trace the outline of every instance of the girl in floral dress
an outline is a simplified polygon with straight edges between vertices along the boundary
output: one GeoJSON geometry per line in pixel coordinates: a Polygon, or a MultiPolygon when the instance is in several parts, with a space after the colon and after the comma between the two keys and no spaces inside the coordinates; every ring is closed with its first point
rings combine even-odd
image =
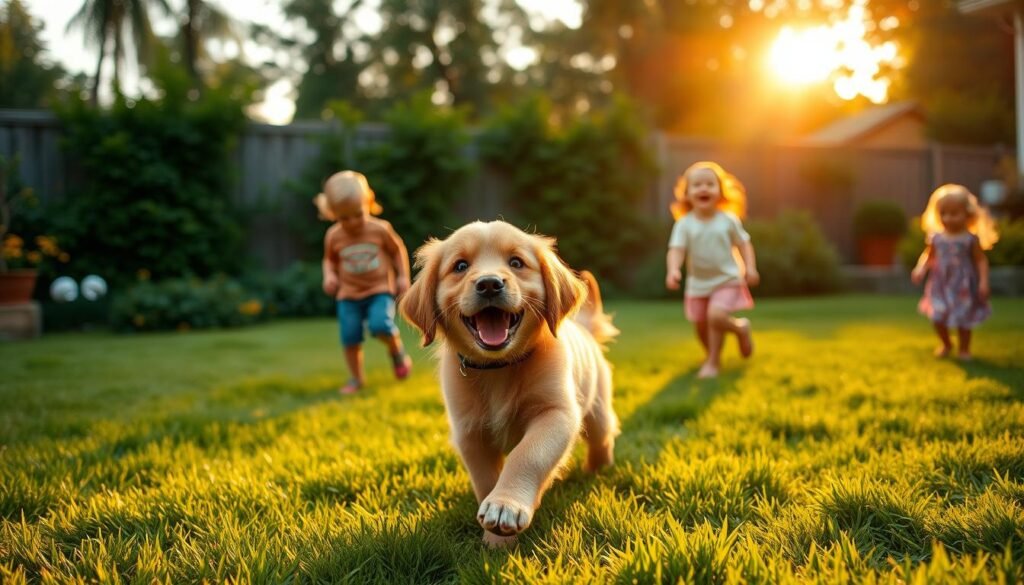
{"type": "Polygon", "coordinates": [[[989,299],[989,265],[983,250],[989,250],[998,239],[994,222],[972,193],[961,185],[948,184],[940,187],[932,194],[921,220],[927,244],[911,274],[914,283],[919,284],[927,278],[924,293],[918,305],[919,311],[931,320],[941,343],[934,353],[939,357],[945,357],[952,352],[950,329],[957,329],[959,348],[958,357],[962,360],[970,360],[971,331],[991,314],[989,299]]]}

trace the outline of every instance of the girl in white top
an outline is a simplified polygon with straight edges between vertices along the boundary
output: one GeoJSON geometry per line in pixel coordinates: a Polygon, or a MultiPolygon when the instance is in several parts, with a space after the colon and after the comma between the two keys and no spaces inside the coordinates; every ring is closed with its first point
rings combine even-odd
{"type": "Polygon", "coordinates": [[[748,286],[756,286],[759,281],[753,246],[740,221],[746,210],[746,199],[743,185],[718,164],[711,162],[698,162],[688,168],[678,181],[675,190],[676,202],[670,207],[676,220],[671,234],[666,261],[667,267],[666,288],[678,291],[682,279],[681,266],[685,260],[687,267],[684,307],[687,318],[695,324],[697,334],[706,352],[706,359],[698,373],[698,378],[713,378],[719,373],[721,352],[725,334],[734,333],[738,338],[741,355],[746,358],[754,352],[749,319],[733,317],[732,312],[753,308],[753,302],[748,286]],[[737,263],[737,252],[743,266],[737,263]]]}

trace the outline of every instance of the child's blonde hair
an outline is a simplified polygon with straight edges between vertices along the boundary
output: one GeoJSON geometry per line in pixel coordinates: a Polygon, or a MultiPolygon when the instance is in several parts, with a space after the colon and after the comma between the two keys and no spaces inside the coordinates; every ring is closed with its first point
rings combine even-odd
{"type": "Polygon", "coordinates": [[[366,177],[362,174],[355,171],[347,170],[336,173],[328,178],[324,183],[322,191],[312,200],[324,220],[337,221],[333,211],[334,206],[345,201],[356,199],[367,204],[372,215],[380,215],[384,209],[377,203],[374,191],[370,188],[366,177]]]}
{"type": "Polygon", "coordinates": [[[964,205],[968,217],[967,224],[967,230],[978,237],[981,248],[985,250],[991,249],[998,240],[998,232],[994,221],[985,208],[980,205],[975,195],[970,192],[966,187],[958,184],[945,184],[936,189],[931,195],[925,211],[921,217],[921,227],[929,241],[934,234],[943,232],[944,228],[939,208],[940,203],[944,201],[955,201],[964,205]]]}
{"type": "Polygon", "coordinates": [[[719,209],[730,212],[743,220],[746,216],[746,198],[745,189],[741,182],[716,163],[708,161],[702,161],[693,164],[680,176],[674,189],[676,201],[670,204],[670,209],[675,219],[679,219],[691,211],[692,207],[686,196],[688,188],[688,178],[691,172],[703,168],[711,170],[716,176],[719,182],[721,195],[718,205],[719,209]]]}

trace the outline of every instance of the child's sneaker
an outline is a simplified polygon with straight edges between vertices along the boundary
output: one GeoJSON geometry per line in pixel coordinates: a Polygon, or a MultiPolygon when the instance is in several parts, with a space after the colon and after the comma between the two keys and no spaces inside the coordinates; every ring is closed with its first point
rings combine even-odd
{"type": "Polygon", "coordinates": [[[343,395],[349,395],[357,393],[361,388],[361,384],[357,380],[353,378],[348,380],[345,385],[339,388],[339,393],[343,395]]]}
{"type": "Polygon", "coordinates": [[[392,355],[393,367],[395,377],[399,380],[403,380],[409,376],[412,366],[411,358],[403,351],[402,351],[392,355]]]}

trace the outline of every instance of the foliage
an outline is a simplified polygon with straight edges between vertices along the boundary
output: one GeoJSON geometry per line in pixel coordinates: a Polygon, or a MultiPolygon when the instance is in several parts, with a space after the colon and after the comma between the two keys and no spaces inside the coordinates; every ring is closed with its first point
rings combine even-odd
{"type": "Polygon", "coordinates": [[[761,281],[754,293],[759,296],[815,294],[835,292],[842,288],[838,253],[822,233],[818,225],[808,214],[801,212],[784,212],[773,220],[752,220],[746,227],[751,236],[761,281]]]}
{"type": "Polygon", "coordinates": [[[137,64],[144,67],[151,64],[150,49],[156,42],[150,18],[150,8],[155,5],[165,16],[171,13],[166,0],[84,0],[81,6],[68,23],[68,30],[80,30],[86,42],[97,49],[97,66],[91,93],[91,103],[97,104],[103,62],[109,57],[113,63],[113,92],[120,95],[120,77],[131,53],[137,64]]]}
{"type": "Polygon", "coordinates": [[[45,261],[66,263],[70,258],[68,253],[60,249],[55,238],[48,236],[36,236],[31,242],[27,243],[18,235],[11,233],[4,235],[0,252],[0,272],[27,268],[36,269],[45,261]]]}
{"type": "Polygon", "coordinates": [[[902,208],[896,203],[885,200],[874,200],[862,203],[855,211],[853,221],[854,235],[859,238],[873,236],[879,236],[900,237],[906,230],[906,216],[902,208]]]}
{"type": "Polygon", "coordinates": [[[265,317],[265,305],[238,282],[223,276],[219,276],[206,281],[195,279],[171,279],[160,282],[143,281],[120,293],[113,302],[110,313],[111,326],[118,331],[142,331],[203,329],[217,327],[234,327],[255,323],[265,317]]]}
{"type": "Polygon", "coordinates": [[[406,102],[400,103],[384,114],[387,127],[386,140],[361,146],[354,143],[354,130],[360,116],[344,102],[332,104],[332,111],[340,123],[337,130],[324,138],[319,155],[305,170],[302,181],[290,185],[289,189],[299,201],[301,212],[291,219],[292,230],[302,241],[306,260],[322,258],[325,223],[317,218],[312,199],[320,190],[325,179],[335,172],[349,168],[363,172],[384,210],[381,217],[391,223],[411,252],[430,236],[444,236],[443,227],[452,225],[453,206],[463,189],[472,168],[465,151],[468,141],[464,110],[434,107],[427,94],[421,94],[406,102]]]}
{"type": "Polygon", "coordinates": [[[0,108],[36,108],[44,106],[55,93],[55,82],[64,75],[61,67],[48,63],[44,56],[45,48],[41,39],[41,25],[36,22],[20,0],[6,0],[0,11],[0,108]]]}
{"type": "Polygon", "coordinates": [[[760,301],[753,317],[758,353],[742,363],[730,339],[719,381],[693,379],[702,351],[677,302],[613,303],[609,307],[623,333],[608,353],[615,375],[615,407],[624,428],[616,443],[616,466],[594,477],[582,471],[583,449],[575,450],[564,479],[553,484],[516,548],[494,552],[483,547],[470,480],[451,445],[430,350],[408,347],[418,365],[410,380],[395,382],[384,347],[367,345],[368,388],[357,396],[339,399],[335,389],[344,378],[333,319],[290,321],[242,330],[124,336],[96,333],[47,336],[30,344],[0,344],[0,445],[0,582],[48,581],[148,582],[555,583],[1019,583],[1024,577],[1024,403],[1023,301],[994,299],[997,314],[975,338],[976,362],[931,359],[933,335],[904,299],[846,297],[760,301]]]}
{"type": "Polygon", "coordinates": [[[280,272],[250,275],[242,280],[248,290],[254,291],[264,301],[267,314],[277,317],[299,317],[333,315],[335,308],[334,300],[322,291],[322,270],[319,263],[311,263],[296,262],[280,272]]]}
{"type": "Polygon", "coordinates": [[[1011,99],[1002,94],[973,92],[969,94],[945,91],[937,93],[929,99],[927,106],[927,133],[929,138],[937,142],[952,144],[972,144],[987,145],[995,143],[1013,144],[1015,140],[1014,131],[1014,113],[1011,99]]]}
{"type": "MultiPolygon", "coordinates": [[[[986,252],[991,266],[1024,266],[1024,217],[1015,220],[1001,219],[998,223],[997,228],[999,239],[990,251],[986,252]]],[[[909,269],[916,265],[918,258],[925,248],[925,236],[920,226],[920,217],[915,217],[909,223],[909,227],[906,234],[899,242],[899,255],[903,265],[909,269]]]]}
{"type": "Polygon", "coordinates": [[[508,202],[515,215],[509,219],[518,224],[534,226],[539,233],[557,235],[559,252],[571,267],[593,271],[604,284],[627,288],[641,256],[662,243],[662,237],[651,238],[654,223],[640,212],[640,204],[653,179],[655,165],[647,144],[645,131],[634,109],[622,99],[602,113],[567,121],[562,127],[553,123],[550,102],[541,97],[535,97],[502,111],[489,121],[479,139],[481,159],[501,174],[509,186],[508,202]]]}
{"type": "Polygon", "coordinates": [[[139,270],[147,270],[156,280],[193,274],[204,277],[220,272],[235,273],[241,261],[242,232],[240,219],[230,206],[232,147],[245,122],[240,101],[211,90],[196,102],[188,99],[189,79],[180,69],[167,69],[161,77],[163,97],[154,100],[118,101],[108,113],[75,103],[60,112],[65,125],[65,149],[73,154],[84,175],[63,209],[61,242],[76,253],[75,267],[78,272],[99,274],[116,286],[131,281],[139,270]]]}

